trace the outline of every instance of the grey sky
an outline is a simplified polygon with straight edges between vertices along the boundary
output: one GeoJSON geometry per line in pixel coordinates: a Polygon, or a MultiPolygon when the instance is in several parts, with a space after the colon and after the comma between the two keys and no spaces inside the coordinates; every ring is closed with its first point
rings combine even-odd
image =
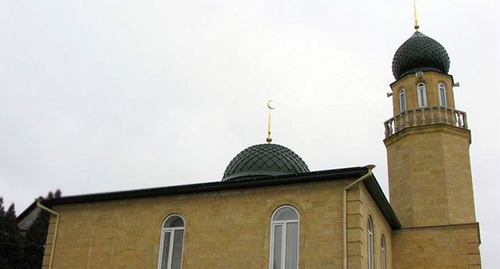
{"type": "MultiPolygon", "coordinates": [[[[277,107],[273,116],[273,137],[275,142],[291,148],[303,158],[313,171],[376,163],[376,175],[387,194],[387,170],[383,123],[392,116],[392,102],[385,95],[394,79],[391,70],[392,57],[399,46],[413,34],[413,1],[260,1],[194,1],[109,1],[32,1],[6,0],[0,2],[0,193],[7,203],[15,202],[18,214],[37,197],[58,188],[66,195],[113,191],[220,180],[227,164],[238,152],[251,145],[265,142],[267,123],[266,99],[274,99],[277,107]]],[[[492,0],[458,1],[445,0],[437,1],[419,0],[419,18],[422,32],[440,42],[447,50],[451,59],[450,73],[463,85],[455,91],[456,108],[467,112],[472,133],[471,157],[478,220],[481,224],[483,264],[485,268],[493,268],[499,244],[497,204],[497,175],[500,147],[498,92],[500,67],[498,14],[500,10],[498,2],[492,0]]]]}

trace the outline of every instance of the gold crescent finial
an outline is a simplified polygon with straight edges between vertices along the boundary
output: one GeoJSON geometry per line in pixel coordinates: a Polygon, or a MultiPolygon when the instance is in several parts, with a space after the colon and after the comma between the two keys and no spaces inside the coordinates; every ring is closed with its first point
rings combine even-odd
{"type": "Polygon", "coordinates": [[[419,28],[418,22],[417,11],[416,0],[414,0],[414,9],[415,25],[414,27],[418,32],[419,28]]]}
{"type": "Polygon", "coordinates": [[[266,140],[269,144],[270,143],[272,142],[271,133],[271,110],[272,110],[276,109],[270,104],[274,101],[271,100],[268,100],[267,102],[267,106],[269,110],[268,127],[268,136],[266,140]]]}

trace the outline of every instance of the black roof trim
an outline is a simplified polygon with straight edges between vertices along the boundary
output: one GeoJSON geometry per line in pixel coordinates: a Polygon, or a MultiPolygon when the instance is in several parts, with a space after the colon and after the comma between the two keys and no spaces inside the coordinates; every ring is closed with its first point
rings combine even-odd
{"type": "MultiPolygon", "coordinates": [[[[449,74],[445,74],[440,72],[429,70],[430,71],[425,71],[425,73],[431,73],[429,72],[440,74],[446,76],[451,77],[452,81],[452,85],[449,86],[453,87],[454,83],[455,84],[453,75],[449,74]]],[[[415,74],[407,74],[401,78],[396,80],[389,84],[389,85],[392,89],[392,86],[398,82],[402,79],[408,76],[415,76],[415,74]]]]}
{"type": "Polygon", "coordinates": [[[37,200],[36,200],[28,206],[25,210],[18,215],[16,219],[17,219],[18,222],[22,221],[25,217],[29,215],[35,208],[36,210],[37,204],[37,200]]]}
{"type": "Polygon", "coordinates": [[[393,229],[400,229],[401,225],[397,217],[379,184],[374,175],[372,173],[371,180],[366,180],[363,182],[368,191],[371,195],[384,216],[393,229]]]}
{"type": "MultiPolygon", "coordinates": [[[[305,173],[260,177],[254,177],[213,182],[155,188],[113,192],[61,197],[42,201],[42,204],[51,207],[55,205],[75,204],[139,198],[156,197],[160,196],[207,192],[237,189],[260,187],[311,182],[316,181],[354,178],[363,176],[369,171],[367,167],[354,167],[347,168],[309,172],[305,173]]],[[[365,185],[374,199],[389,223],[395,229],[401,227],[398,220],[374,177],[372,177],[372,183],[365,183],[365,185]]]]}
{"type": "Polygon", "coordinates": [[[250,177],[228,181],[222,181],[163,187],[103,193],[90,194],[73,196],[67,196],[60,198],[55,198],[41,202],[46,206],[68,204],[94,202],[151,197],[192,193],[206,192],[235,189],[257,187],[290,184],[302,182],[307,182],[319,180],[338,179],[343,179],[353,177],[359,177],[365,174],[368,170],[364,167],[357,167],[353,168],[349,168],[319,171],[288,175],[283,175],[259,177],[250,177]]]}

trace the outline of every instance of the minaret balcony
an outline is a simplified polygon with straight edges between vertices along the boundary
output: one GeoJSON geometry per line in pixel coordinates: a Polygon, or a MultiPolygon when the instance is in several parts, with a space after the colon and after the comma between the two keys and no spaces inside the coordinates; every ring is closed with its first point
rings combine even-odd
{"type": "Polygon", "coordinates": [[[468,129],[467,116],[465,112],[441,106],[436,106],[432,107],[427,107],[405,111],[398,115],[384,122],[385,130],[385,138],[389,137],[404,129],[418,126],[422,126],[442,124],[448,125],[463,129],[468,129]]]}

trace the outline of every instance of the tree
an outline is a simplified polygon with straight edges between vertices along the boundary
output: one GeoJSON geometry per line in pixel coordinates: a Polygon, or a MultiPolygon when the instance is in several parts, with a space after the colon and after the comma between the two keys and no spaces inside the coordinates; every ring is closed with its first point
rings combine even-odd
{"type": "Polygon", "coordinates": [[[7,265],[7,257],[5,257],[5,249],[9,246],[5,243],[7,243],[7,235],[5,231],[6,230],[5,211],[3,205],[3,197],[0,197],[0,268],[5,268],[7,265]]]}
{"type": "Polygon", "coordinates": [[[59,190],[61,189],[57,189],[54,195],[55,198],[61,198],[62,194],[63,193],[59,190]]]}
{"type": "Polygon", "coordinates": [[[21,269],[30,268],[41,268],[43,259],[46,239],[49,223],[50,217],[49,213],[45,211],[41,211],[37,218],[32,225],[27,231],[25,237],[24,257],[21,269]]]}
{"type": "MultiPolygon", "coordinates": [[[[44,210],[41,210],[36,219],[23,236],[19,228],[17,221],[14,203],[5,211],[3,204],[3,198],[0,196],[0,269],[30,269],[41,268],[43,259],[47,234],[50,218],[50,214],[44,210]]],[[[55,193],[49,192],[46,199],[61,198],[61,191],[58,189],[55,193]]],[[[39,199],[43,199],[41,196],[39,199]]]]}
{"type": "MultiPolygon", "coordinates": [[[[43,260],[44,253],[47,234],[48,229],[50,220],[50,214],[44,210],[42,210],[35,221],[27,231],[25,237],[24,260],[21,268],[26,269],[37,268],[41,268],[43,260]]],[[[61,192],[58,188],[55,193],[49,192],[46,199],[61,198],[61,192]]]]}
{"type": "Polygon", "coordinates": [[[17,222],[14,203],[8,209],[6,213],[3,206],[3,200],[4,199],[0,198],[0,268],[11,269],[15,269],[20,268],[21,263],[23,258],[23,238],[18,227],[17,222]]]}

